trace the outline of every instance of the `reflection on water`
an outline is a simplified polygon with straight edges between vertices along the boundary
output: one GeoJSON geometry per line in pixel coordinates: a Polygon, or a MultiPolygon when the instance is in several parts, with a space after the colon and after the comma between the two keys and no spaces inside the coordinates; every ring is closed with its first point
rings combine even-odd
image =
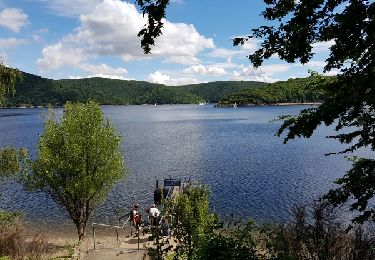
{"type": "MultiPolygon", "coordinates": [[[[342,175],[349,166],[342,156],[324,156],[325,153],[337,151],[344,148],[336,142],[322,138],[330,133],[329,128],[320,128],[312,139],[298,139],[283,146],[282,139],[274,136],[281,123],[269,121],[283,114],[294,114],[304,107],[299,106],[287,107],[262,107],[227,109],[215,108],[211,105],[202,106],[184,105],[167,105],[163,106],[104,106],[104,114],[110,118],[123,137],[122,147],[127,165],[128,174],[125,180],[117,184],[111,192],[107,200],[95,213],[93,219],[97,221],[110,221],[117,206],[129,208],[134,201],[145,207],[152,201],[155,179],[161,180],[170,176],[177,178],[190,178],[208,184],[212,192],[212,209],[223,215],[233,214],[244,216],[250,216],[259,221],[284,220],[289,217],[289,208],[293,203],[305,202],[324,193],[333,186],[331,181],[342,175]]],[[[27,147],[34,157],[38,135],[43,131],[40,109],[24,109],[21,114],[17,109],[0,110],[0,146],[12,145],[27,147]]],[[[70,223],[63,210],[59,209],[45,194],[26,194],[18,183],[9,183],[5,188],[2,207],[6,209],[20,209],[26,212],[28,221],[42,220],[48,223],[70,223]]]]}

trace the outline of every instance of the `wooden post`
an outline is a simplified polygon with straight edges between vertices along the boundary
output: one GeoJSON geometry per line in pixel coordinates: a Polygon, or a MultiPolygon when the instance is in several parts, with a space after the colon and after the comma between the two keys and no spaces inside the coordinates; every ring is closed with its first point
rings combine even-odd
{"type": "Polygon", "coordinates": [[[130,225],[131,237],[132,235],[132,220],[129,221],[130,225]]]}
{"type": "Polygon", "coordinates": [[[117,246],[119,249],[119,237],[118,228],[116,228],[117,242],[117,246]]]}
{"type": "Polygon", "coordinates": [[[96,241],[95,232],[95,228],[93,225],[93,237],[94,247],[94,251],[96,248],[96,241]]]}
{"type": "Polygon", "coordinates": [[[140,242],[139,233],[140,233],[138,228],[138,252],[140,249],[140,242]]]}

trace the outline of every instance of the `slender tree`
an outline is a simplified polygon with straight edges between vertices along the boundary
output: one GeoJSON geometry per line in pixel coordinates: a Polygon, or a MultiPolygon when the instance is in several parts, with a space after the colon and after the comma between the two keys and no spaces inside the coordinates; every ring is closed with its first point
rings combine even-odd
{"type": "MultiPolygon", "coordinates": [[[[27,151],[26,149],[16,149],[10,146],[0,149],[0,185],[5,182],[10,178],[14,176],[26,165],[27,151]]],[[[6,66],[0,56],[0,108],[3,104],[6,96],[10,95],[14,95],[15,91],[15,87],[17,80],[23,79],[22,73],[18,70],[6,66]]],[[[19,213],[4,212],[0,208],[0,226],[5,225],[14,224],[19,217],[19,213]]],[[[1,204],[2,189],[0,192],[0,206],[1,204]]]]}
{"type": "Polygon", "coordinates": [[[17,80],[22,79],[23,77],[21,72],[17,69],[11,68],[5,65],[3,61],[0,56],[0,107],[1,107],[6,97],[6,95],[14,95],[15,93],[15,87],[17,80]]]}
{"type": "MultiPolygon", "coordinates": [[[[8,177],[18,172],[20,168],[19,159],[25,155],[26,151],[22,149],[17,151],[17,150],[11,147],[0,149],[0,178],[8,177]]],[[[5,99],[7,95],[14,95],[15,91],[15,87],[17,80],[22,79],[22,74],[19,70],[11,68],[6,66],[0,57],[0,107],[2,106],[5,99]]]]}
{"type": "Polygon", "coordinates": [[[93,210],[104,201],[109,191],[116,182],[125,176],[123,157],[120,148],[120,137],[109,120],[104,120],[100,106],[96,103],[90,102],[86,104],[77,104],[67,103],[64,107],[64,112],[60,121],[56,117],[51,109],[45,120],[45,129],[44,134],[40,136],[37,151],[37,158],[32,164],[32,171],[25,176],[25,184],[29,189],[47,193],[55,202],[65,209],[77,228],[79,240],[84,238],[86,225],[93,210]]]}

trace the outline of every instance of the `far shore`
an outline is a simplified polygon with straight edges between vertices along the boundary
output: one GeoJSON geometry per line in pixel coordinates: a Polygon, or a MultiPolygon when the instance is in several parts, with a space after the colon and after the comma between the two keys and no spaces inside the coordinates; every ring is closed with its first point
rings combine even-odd
{"type": "Polygon", "coordinates": [[[221,104],[217,103],[215,106],[215,107],[224,108],[243,107],[251,107],[270,106],[290,106],[307,105],[311,106],[316,105],[320,105],[324,102],[282,102],[284,103],[279,103],[261,104],[257,104],[253,103],[247,104],[231,104],[233,103],[227,104],[221,104]]]}
{"type": "Polygon", "coordinates": [[[287,106],[302,105],[320,105],[324,102],[306,102],[302,103],[281,103],[269,104],[269,106],[287,106]]]}
{"type": "MultiPolygon", "coordinates": [[[[280,103],[260,104],[256,104],[236,105],[239,107],[248,107],[267,106],[286,106],[307,105],[320,105],[324,102],[301,102],[303,103],[297,102],[283,102],[285,103],[280,103]]],[[[40,108],[47,108],[50,106],[43,106],[39,105],[37,106],[33,106],[29,105],[31,106],[20,106],[4,107],[0,107],[0,109],[21,109],[40,108]]],[[[224,108],[228,107],[232,107],[235,105],[233,104],[228,104],[222,105],[218,103],[207,103],[207,105],[213,105],[216,107],[224,108]]],[[[104,106],[133,106],[150,105],[154,106],[154,104],[136,104],[132,105],[126,104],[121,105],[107,104],[101,104],[104,106]]],[[[196,104],[161,104],[157,106],[168,105],[198,105],[196,104]]],[[[61,108],[64,106],[58,105],[53,105],[50,107],[55,108],[61,108]]]]}

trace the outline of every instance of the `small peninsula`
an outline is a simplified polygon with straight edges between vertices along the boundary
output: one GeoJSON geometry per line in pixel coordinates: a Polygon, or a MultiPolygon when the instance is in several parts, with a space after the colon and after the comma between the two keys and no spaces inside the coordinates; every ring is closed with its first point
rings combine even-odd
{"type": "MultiPolygon", "coordinates": [[[[239,106],[243,107],[267,105],[288,105],[311,104],[318,104],[324,101],[327,93],[322,89],[321,85],[314,84],[316,79],[313,75],[309,77],[305,78],[290,79],[286,81],[281,81],[264,85],[260,87],[250,88],[229,94],[220,99],[217,105],[219,107],[228,107],[239,106]]],[[[328,77],[322,79],[329,79],[328,77]]]]}

